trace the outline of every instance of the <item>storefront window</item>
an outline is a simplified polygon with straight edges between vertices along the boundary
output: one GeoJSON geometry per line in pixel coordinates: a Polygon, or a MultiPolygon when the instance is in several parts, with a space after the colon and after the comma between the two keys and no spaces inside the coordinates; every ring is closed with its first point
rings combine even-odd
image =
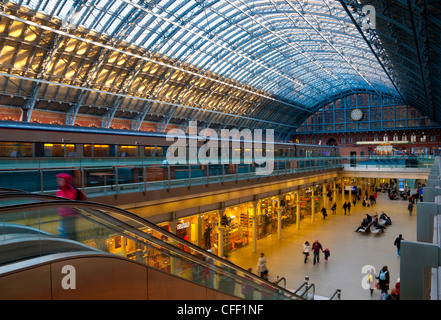
{"type": "Polygon", "coordinates": [[[258,238],[264,237],[272,233],[277,231],[277,225],[278,213],[276,209],[278,205],[278,201],[277,198],[267,198],[260,201],[260,214],[258,217],[258,238]]]}
{"type": "Polygon", "coordinates": [[[253,203],[247,203],[231,207],[230,207],[225,210],[224,214],[228,219],[228,224],[224,231],[224,252],[228,252],[249,244],[252,233],[253,228],[252,221],[252,217],[254,212],[253,203]]]}
{"type": "Polygon", "coordinates": [[[217,227],[219,223],[219,214],[217,210],[212,212],[208,212],[201,215],[202,230],[201,247],[207,250],[211,250],[215,254],[217,254],[217,248],[218,238],[217,227]]]}

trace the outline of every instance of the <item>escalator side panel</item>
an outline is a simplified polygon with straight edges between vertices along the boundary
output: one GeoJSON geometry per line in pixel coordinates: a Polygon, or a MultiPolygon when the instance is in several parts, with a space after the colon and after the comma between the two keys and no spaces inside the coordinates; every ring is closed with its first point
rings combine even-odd
{"type": "Polygon", "coordinates": [[[86,256],[72,256],[25,269],[17,270],[0,276],[0,300],[113,300],[162,300],[166,299],[173,300],[232,300],[236,298],[166,273],[126,259],[109,255],[97,256],[86,256]]]}
{"type": "Polygon", "coordinates": [[[0,300],[50,300],[52,295],[51,292],[51,274],[50,265],[48,264],[25,270],[20,272],[9,274],[6,276],[0,278],[0,300]]]}
{"type": "Polygon", "coordinates": [[[227,300],[239,300],[238,298],[223,293],[219,291],[210,289],[206,287],[196,285],[193,283],[151,268],[149,268],[148,273],[149,284],[148,288],[149,296],[149,300],[227,300]]]}

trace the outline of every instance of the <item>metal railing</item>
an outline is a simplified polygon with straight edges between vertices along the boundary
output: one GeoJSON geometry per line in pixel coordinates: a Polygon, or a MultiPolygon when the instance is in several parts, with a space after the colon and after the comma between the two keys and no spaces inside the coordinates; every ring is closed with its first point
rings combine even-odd
{"type": "Polygon", "coordinates": [[[90,159],[45,159],[41,160],[33,159],[0,159],[0,187],[16,188],[27,191],[53,194],[57,188],[55,175],[61,172],[70,173],[74,178],[76,187],[87,190],[88,196],[137,192],[144,192],[161,189],[169,189],[181,187],[191,187],[197,185],[220,183],[257,179],[270,176],[285,176],[295,174],[325,170],[340,169],[342,166],[340,157],[309,157],[305,158],[291,158],[275,159],[271,173],[267,175],[260,175],[256,172],[257,167],[252,164],[239,164],[232,166],[221,164],[195,165],[191,164],[183,165],[166,165],[157,160],[146,161],[142,159],[112,158],[90,159]]]}

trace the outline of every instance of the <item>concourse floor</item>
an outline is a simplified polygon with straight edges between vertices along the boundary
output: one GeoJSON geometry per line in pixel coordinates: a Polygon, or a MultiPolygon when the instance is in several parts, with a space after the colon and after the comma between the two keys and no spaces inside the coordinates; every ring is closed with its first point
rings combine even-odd
{"type": "Polygon", "coordinates": [[[390,274],[390,287],[394,287],[396,282],[399,277],[400,263],[394,244],[395,238],[401,233],[405,240],[416,241],[416,204],[411,217],[407,211],[408,200],[390,200],[386,193],[379,193],[377,203],[368,208],[362,206],[360,201],[351,210],[351,214],[345,216],[342,207],[341,194],[337,198],[337,213],[332,216],[329,203],[328,212],[328,217],[324,220],[320,212],[316,214],[314,222],[310,219],[302,220],[298,230],[296,224],[282,229],[282,239],[278,239],[277,234],[273,234],[257,241],[257,252],[253,252],[253,246],[249,245],[229,253],[232,262],[244,268],[252,268],[252,272],[256,273],[257,259],[263,251],[267,260],[268,276],[269,281],[275,281],[277,276],[286,278],[286,289],[296,290],[305,281],[305,276],[309,276],[309,282],[315,285],[317,300],[321,297],[330,298],[337,289],[341,289],[341,300],[380,300],[380,292],[375,289],[372,297],[362,284],[366,276],[363,269],[367,266],[373,266],[377,275],[384,265],[388,266],[390,274]],[[392,218],[392,225],[387,227],[384,233],[363,235],[354,231],[360,224],[366,213],[373,215],[383,211],[392,218]],[[317,238],[324,248],[329,247],[331,254],[329,260],[325,262],[323,253],[320,253],[320,262],[314,265],[312,261],[312,252],[306,265],[302,253],[304,241],[308,241],[311,245],[317,238]]]}

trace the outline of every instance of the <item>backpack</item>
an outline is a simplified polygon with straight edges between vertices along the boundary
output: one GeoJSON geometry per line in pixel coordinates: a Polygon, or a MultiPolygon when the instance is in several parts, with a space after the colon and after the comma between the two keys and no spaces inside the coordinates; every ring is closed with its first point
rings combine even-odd
{"type": "Polygon", "coordinates": [[[383,272],[380,272],[379,277],[380,280],[386,280],[386,275],[387,271],[383,272]]]}
{"type": "Polygon", "coordinates": [[[85,201],[87,200],[87,197],[83,191],[79,189],[75,188],[75,189],[77,193],[77,195],[76,200],[85,201]]]}

